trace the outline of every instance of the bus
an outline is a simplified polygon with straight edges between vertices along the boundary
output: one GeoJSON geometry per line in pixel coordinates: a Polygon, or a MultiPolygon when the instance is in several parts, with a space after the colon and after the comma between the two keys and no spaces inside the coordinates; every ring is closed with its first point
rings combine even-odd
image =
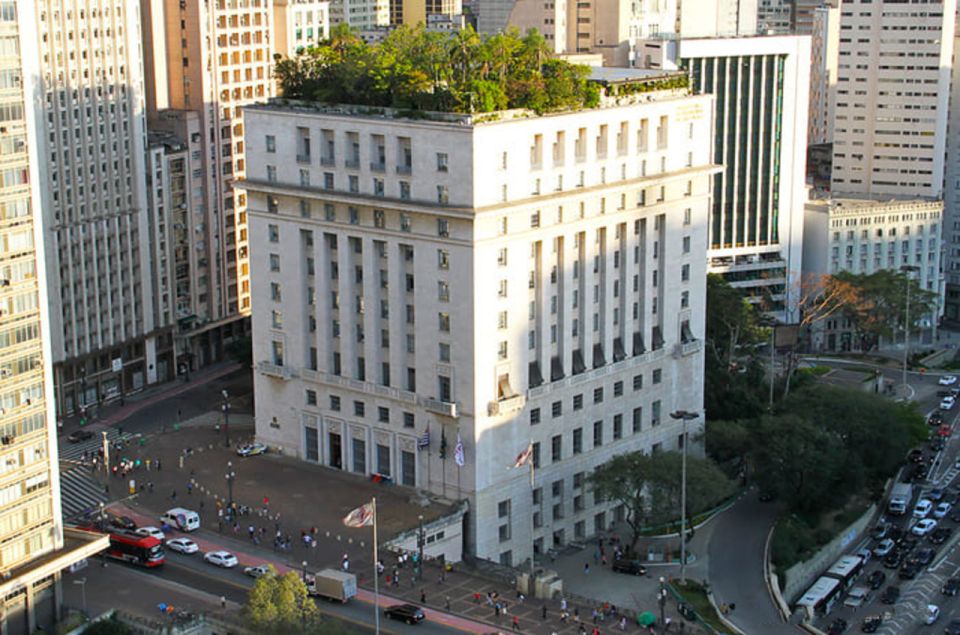
{"type": "Polygon", "coordinates": [[[864,568],[864,561],[860,556],[844,555],[837,560],[826,572],[825,576],[834,578],[840,581],[842,586],[842,591],[851,587],[862,572],[864,568]]]}
{"type": "Polygon", "coordinates": [[[821,576],[796,603],[797,608],[802,607],[806,609],[808,617],[812,619],[824,615],[830,611],[839,599],[842,593],[842,582],[834,577],[821,576]]]}
{"type": "Polygon", "coordinates": [[[105,552],[105,556],[143,567],[158,567],[165,563],[164,549],[160,540],[154,537],[120,532],[109,532],[109,547],[105,552]]]}

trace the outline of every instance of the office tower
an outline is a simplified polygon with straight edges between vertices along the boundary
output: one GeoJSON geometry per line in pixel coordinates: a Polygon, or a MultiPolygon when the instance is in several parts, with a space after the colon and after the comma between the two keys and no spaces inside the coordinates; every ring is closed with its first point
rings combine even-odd
{"type": "Polygon", "coordinates": [[[605,531],[613,520],[623,520],[623,509],[590,496],[585,477],[598,465],[623,452],[678,449],[680,428],[668,412],[701,409],[703,349],[707,223],[713,167],[710,146],[713,98],[657,89],[656,82],[676,75],[594,70],[610,86],[653,84],[649,92],[604,102],[600,108],[538,116],[439,114],[410,120],[398,112],[370,118],[365,107],[281,104],[252,106],[246,110],[246,141],[250,165],[244,185],[250,199],[257,438],[303,459],[357,474],[381,474],[400,484],[470,502],[469,551],[511,565],[563,544],[605,531]],[[532,491],[528,469],[508,469],[530,444],[537,477],[532,491]],[[458,438],[464,445],[463,467],[454,460],[458,438]],[[415,449],[426,432],[430,450],[415,449]]]}
{"type": "Polygon", "coordinates": [[[839,27],[840,13],[839,7],[822,6],[814,10],[811,43],[811,57],[808,144],[812,145],[829,143],[833,141],[834,111],[836,97],[840,31],[839,27]]]}
{"type": "Polygon", "coordinates": [[[767,36],[743,38],[682,38],[677,45],[680,63],[688,69],[695,91],[717,96],[713,161],[725,167],[714,180],[708,256],[710,272],[720,273],[734,286],[743,290],[752,302],[785,319],[790,318],[797,299],[797,285],[801,272],[804,203],[806,199],[805,169],[807,117],[806,100],[809,90],[810,38],[805,36],[767,36]]]}
{"type": "Polygon", "coordinates": [[[876,2],[845,5],[841,13],[840,26],[838,84],[835,111],[832,192],[881,198],[914,196],[938,198],[942,196],[956,8],[956,0],[949,0],[917,4],[883,0],[876,2]]]}
{"type": "Polygon", "coordinates": [[[329,17],[330,3],[326,0],[273,0],[274,11],[273,32],[275,52],[285,57],[294,57],[300,50],[312,46],[329,37],[330,15],[329,17]]]}
{"type": "Polygon", "coordinates": [[[146,138],[139,13],[137,5],[119,0],[44,0],[35,4],[31,46],[39,46],[39,97],[33,100],[41,160],[38,177],[45,185],[41,191],[47,245],[46,256],[51,290],[47,295],[55,324],[51,337],[58,410],[62,414],[76,412],[173,375],[172,324],[155,322],[149,244],[152,230],[146,204],[145,179],[146,138]]]}
{"type": "Polygon", "coordinates": [[[450,17],[463,15],[462,0],[390,0],[390,25],[397,25],[404,24],[410,26],[421,24],[427,25],[431,16],[445,16],[450,17]]]}
{"type": "Polygon", "coordinates": [[[41,191],[40,164],[48,159],[38,150],[47,132],[38,130],[44,119],[27,97],[41,94],[41,57],[36,42],[38,8],[31,1],[3,0],[0,4],[0,77],[3,89],[0,99],[0,169],[3,175],[0,185],[0,232],[5,247],[0,257],[0,341],[4,350],[0,366],[0,465],[4,465],[4,479],[0,492],[3,508],[0,517],[0,589],[5,601],[0,617],[0,631],[12,633],[36,632],[39,627],[52,632],[62,610],[61,571],[107,547],[107,538],[64,529],[60,505],[51,342],[51,307],[45,300],[49,288],[44,253],[48,246],[43,235],[51,232],[40,212],[41,191]]]}
{"type": "Polygon", "coordinates": [[[792,29],[792,22],[793,8],[794,4],[792,0],[758,0],[757,17],[758,29],[760,33],[769,34],[779,33],[786,34],[790,33],[792,29]]]}
{"type": "Polygon", "coordinates": [[[683,37],[693,38],[712,37],[749,36],[757,34],[757,0],[676,0],[679,10],[679,34],[683,37]]]}
{"type": "Polygon", "coordinates": [[[147,77],[166,86],[153,92],[168,95],[166,103],[151,105],[151,128],[175,133],[181,143],[195,145],[191,152],[191,180],[200,179],[189,192],[203,199],[191,203],[193,213],[184,229],[191,231],[189,258],[177,258],[175,268],[191,281],[192,288],[178,299],[177,368],[182,373],[224,358],[224,345],[247,332],[250,306],[245,194],[234,187],[245,171],[242,110],[245,105],[268,99],[274,91],[271,69],[274,50],[269,33],[275,7],[270,0],[212,0],[208,2],[185,2],[167,0],[158,8],[155,0],[141,0],[154,8],[150,11],[144,10],[145,30],[165,35],[165,45],[152,52],[152,67],[147,77]],[[189,307],[179,302],[191,297],[189,307]],[[186,112],[196,113],[193,122],[186,112]],[[157,70],[166,66],[166,76],[157,70]]]}
{"type": "Polygon", "coordinates": [[[331,25],[345,23],[352,27],[359,29],[374,29],[378,27],[390,26],[391,8],[390,0],[330,0],[330,17],[331,25]]]}

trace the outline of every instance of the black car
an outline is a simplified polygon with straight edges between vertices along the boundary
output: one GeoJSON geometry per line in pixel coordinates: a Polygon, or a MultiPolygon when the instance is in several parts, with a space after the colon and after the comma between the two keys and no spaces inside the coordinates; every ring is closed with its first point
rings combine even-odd
{"type": "Polygon", "coordinates": [[[913,551],[919,543],[919,538],[911,534],[908,534],[901,538],[899,545],[901,551],[905,554],[907,554],[913,551]]]}
{"type": "Polygon", "coordinates": [[[944,494],[944,490],[941,488],[935,488],[926,493],[926,498],[934,502],[938,502],[943,499],[944,494]]]}
{"type": "Polygon", "coordinates": [[[841,618],[837,618],[830,624],[826,631],[827,635],[840,635],[845,632],[848,627],[848,623],[841,618]]]}
{"type": "Polygon", "coordinates": [[[635,560],[620,559],[613,562],[612,569],[615,572],[633,575],[644,575],[646,572],[646,568],[641,565],[639,561],[635,560]]]}
{"type": "Polygon", "coordinates": [[[942,413],[938,411],[932,413],[928,419],[928,424],[932,426],[938,426],[943,423],[944,419],[942,413]]]}
{"type": "Polygon", "coordinates": [[[884,590],[880,597],[880,603],[887,605],[892,605],[896,603],[900,596],[900,588],[896,586],[891,585],[884,590]]]}
{"type": "Polygon", "coordinates": [[[883,617],[879,615],[875,615],[864,618],[861,627],[861,631],[865,633],[873,633],[877,631],[882,624],[883,620],[883,617]]]}
{"type": "Polygon", "coordinates": [[[907,459],[909,462],[916,463],[923,461],[923,451],[920,449],[913,449],[908,455],[907,459]]]}
{"type": "Polygon", "coordinates": [[[879,589],[883,585],[886,580],[886,573],[880,569],[874,571],[869,575],[867,579],[867,583],[870,588],[874,590],[879,589]]]}
{"type": "Polygon", "coordinates": [[[420,607],[410,604],[400,604],[391,606],[385,609],[385,614],[388,618],[405,622],[412,625],[420,622],[425,619],[425,615],[420,607]]]}
{"type": "Polygon", "coordinates": [[[936,555],[936,550],[932,548],[923,548],[918,550],[914,556],[915,561],[921,566],[925,566],[930,564],[936,555]]]}
{"type": "Polygon", "coordinates": [[[111,526],[122,529],[133,530],[137,528],[136,522],[128,516],[123,516],[111,515],[108,521],[111,526]]]}
{"type": "Polygon", "coordinates": [[[945,635],[960,635],[960,620],[953,620],[945,627],[945,635]]]}
{"type": "Polygon", "coordinates": [[[899,549],[892,552],[885,557],[883,561],[883,567],[890,569],[895,569],[900,567],[903,561],[905,554],[899,549]]]}
{"type": "Polygon", "coordinates": [[[952,532],[952,529],[949,527],[940,526],[931,534],[929,539],[931,543],[938,545],[942,544],[948,539],[952,532]]]}
{"type": "Polygon", "coordinates": [[[904,530],[896,526],[892,526],[889,531],[887,537],[891,539],[897,544],[903,538],[905,534],[904,530]]]}
{"type": "Polygon", "coordinates": [[[945,581],[941,588],[941,592],[945,595],[950,596],[956,596],[960,588],[960,578],[952,577],[945,581]]]}
{"type": "Polygon", "coordinates": [[[94,434],[90,430],[84,429],[78,429],[70,434],[67,438],[70,443],[76,443],[93,438],[94,434]]]}
{"type": "MultiPolygon", "coordinates": [[[[930,445],[931,449],[935,451],[939,451],[944,449],[946,443],[944,438],[939,436],[931,440],[930,445]]],[[[925,469],[924,478],[926,475],[926,471],[925,469]]]]}
{"type": "Polygon", "coordinates": [[[905,580],[909,580],[914,579],[921,569],[921,565],[915,560],[911,559],[904,563],[899,570],[898,578],[905,580]]]}

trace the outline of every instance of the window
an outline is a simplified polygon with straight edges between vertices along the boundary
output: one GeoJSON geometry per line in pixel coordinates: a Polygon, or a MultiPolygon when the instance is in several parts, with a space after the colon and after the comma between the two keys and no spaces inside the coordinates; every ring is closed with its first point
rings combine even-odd
{"type": "Polygon", "coordinates": [[[689,281],[690,277],[690,264],[683,264],[681,267],[681,281],[685,282],[689,281]]]}
{"type": "Polygon", "coordinates": [[[272,310],[272,328],[277,329],[282,329],[282,313],[277,310],[272,310]]]}
{"type": "Polygon", "coordinates": [[[266,149],[266,153],[276,153],[276,139],[274,135],[266,135],[265,139],[266,149]]]}
{"type": "Polygon", "coordinates": [[[498,345],[498,360],[502,361],[507,359],[508,355],[508,341],[500,341],[498,345]]]}
{"type": "Polygon", "coordinates": [[[642,407],[635,407],[632,412],[632,429],[634,434],[641,432],[642,428],[642,407]]]}
{"type": "Polygon", "coordinates": [[[497,323],[498,325],[498,329],[501,330],[506,329],[508,325],[508,315],[507,311],[500,311],[498,314],[498,319],[497,323]]]}
{"type": "Polygon", "coordinates": [[[540,408],[534,408],[530,410],[530,425],[538,425],[541,420],[540,408]]]}
{"type": "Polygon", "coordinates": [[[390,419],[390,413],[389,408],[385,407],[378,407],[378,421],[381,423],[389,423],[390,419]]]}
{"type": "Polygon", "coordinates": [[[551,408],[552,417],[555,418],[562,416],[562,401],[556,401],[552,403],[551,408]]]}
{"type": "Polygon", "coordinates": [[[403,424],[404,428],[415,428],[415,418],[413,413],[409,412],[403,412],[403,424]]]}
{"type": "Polygon", "coordinates": [[[450,343],[439,343],[439,362],[450,363],[450,343]]]}
{"type": "Polygon", "coordinates": [[[447,302],[450,300],[450,296],[449,285],[447,281],[440,280],[442,281],[438,281],[438,300],[442,302],[447,302]]]}
{"type": "Polygon", "coordinates": [[[448,172],[448,157],[447,153],[436,153],[437,169],[438,172],[448,172]]]}
{"type": "Polygon", "coordinates": [[[502,298],[507,297],[507,281],[508,280],[504,279],[499,281],[498,290],[498,296],[502,298]]]}
{"type": "Polygon", "coordinates": [[[633,377],[632,382],[634,391],[640,391],[643,387],[643,374],[638,374],[633,377]]]}
{"type": "Polygon", "coordinates": [[[618,381],[614,383],[613,391],[614,397],[622,396],[623,392],[623,381],[618,381]]]}
{"type": "Polygon", "coordinates": [[[438,327],[441,332],[450,332],[450,322],[449,313],[444,312],[440,312],[438,315],[438,327]]]}
{"type": "Polygon", "coordinates": [[[311,406],[317,406],[317,394],[315,390],[307,389],[306,392],[306,405],[311,406]]]}
{"type": "Polygon", "coordinates": [[[267,180],[270,182],[277,182],[277,169],[275,165],[266,165],[267,180]]]}
{"type": "Polygon", "coordinates": [[[576,394],[573,398],[573,410],[577,411],[583,408],[583,394],[576,394]]]}
{"type": "Polygon", "coordinates": [[[502,519],[510,517],[511,512],[511,500],[507,499],[498,503],[498,518],[502,519]]]}
{"type": "Polygon", "coordinates": [[[551,492],[553,497],[563,497],[563,479],[559,480],[556,480],[551,483],[551,492]]]}
{"type": "Polygon", "coordinates": [[[615,414],[613,420],[613,439],[618,440],[622,438],[623,418],[622,414],[615,414]]]}
{"type": "Polygon", "coordinates": [[[365,406],[364,402],[360,401],[354,401],[354,415],[362,418],[365,414],[365,406]]]}
{"type": "Polygon", "coordinates": [[[593,404],[601,403],[603,400],[603,392],[604,392],[602,387],[594,388],[593,399],[593,404]]]}
{"type": "Polygon", "coordinates": [[[689,255],[691,247],[691,239],[688,235],[682,238],[682,252],[689,255]]]}
{"type": "Polygon", "coordinates": [[[334,395],[330,395],[329,399],[330,405],[330,409],[337,412],[341,411],[341,400],[339,396],[334,395]]]}
{"type": "Polygon", "coordinates": [[[498,255],[497,262],[498,266],[503,267],[507,265],[507,253],[508,253],[506,248],[502,248],[498,250],[498,255]]]}
{"type": "MultiPolygon", "coordinates": [[[[448,219],[439,218],[441,219],[437,219],[437,228],[438,236],[443,237],[449,237],[449,223],[448,219]]],[[[447,201],[443,200],[442,203],[447,201]]]]}
{"type": "Polygon", "coordinates": [[[449,269],[449,250],[440,249],[437,251],[438,259],[438,268],[444,270],[449,269]]]}
{"type": "Polygon", "coordinates": [[[662,369],[654,369],[652,373],[652,383],[655,385],[662,383],[662,369]]]}
{"type": "Polygon", "coordinates": [[[593,446],[598,447],[602,445],[603,441],[603,424],[602,420],[598,421],[595,421],[593,425],[593,446]]]}
{"type": "Polygon", "coordinates": [[[582,428],[577,428],[573,430],[572,451],[574,455],[580,454],[583,450],[582,445],[582,428]]]}
{"type": "Polygon", "coordinates": [[[540,469],[540,442],[534,442],[533,445],[532,458],[532,462],[535,469],[540,469]]]}
{"type": "Polygon", "coordinates": [[[651,405],[651,426],[658,426],[660,422],[661,410],[661,400],[656,400],[651,405]]]}
{"type": "Polygon", "coordinates": [[[275,243],[279,243],[279,226],[274,224],[268,224],[268,238],[269,242],[275,243]]]}
{"type": "Polygon", "coordinates": [[[562,435],[554,435],[551,440],[551,461],[556,462],[560,461],[562,457],[562,435]]]}

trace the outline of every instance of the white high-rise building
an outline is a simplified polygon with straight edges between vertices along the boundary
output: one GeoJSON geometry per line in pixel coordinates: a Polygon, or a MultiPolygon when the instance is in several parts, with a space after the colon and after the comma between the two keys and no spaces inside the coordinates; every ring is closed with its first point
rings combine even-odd
{"type": "Polygon", "coordinates": [[[679,34],[685,38],[745,37],[755,35],[758,27],[758,15],[757,0],[671,0],[679,6],[679,34]]]}
{"type": "Polygon", "coordinates": [[[275,40],[274,47],[275,52],[285,57],[293,57],[303,49],[316,45],[329,37],[330,17],[330,2],[326,0],[273,0],[274,14],[274,23],[273,36],[275,40]]]}
{"type": "MultiPolygon", "coordinates": [[[[604,531],[624,510],[592,496],[586,478],[600,464],[623,452],[678,449],[681,424],[667,415],[675,409],[701,411],[707,226],[711,199],[713,97],[656,89],[593,109],[540,116],[435,113],[415,119],[367,114],[365,107],[282,104],[249,106],[245,113],[251,243],[257,438],[303,459],[360,475],[380,474],[406,486],[469,502],[468,549],[481,557],[516,565],[536,553],[604,531]],[[528,469],[508,469],[531,442],[537,477],[532,490],[528,469]],[[456,465],[457,441],[463,442],[463,467],[456,465]],[[426,432],[430,449],[416,451],[426,432]]],[[[665,76],[661,73],[599,71],[609,84],[642,84],[665,76]]]]}
{"type": "Polygon", "coordinates": [[[51,291],[47,296],[56,327],[52,329],[51,342],[60,413],[71,413],[173,375],[172,325],[155,320],[150,238],[153,233],[145,190],[146,127],[139,4],[121,0],[39,0],[35,5],[32,43],[39,48],[38,91],[33,103],[38,132],[39,174],[47,244],[46,257],[51,291]]]}
{"type": "Polygon", "coordinates": [[[823,6],[814,9],[811,42],[810,87],[808,145],[831,143],[833,139],[833,128],[835,120],[835,113],[840,31],[840,7],[823,6]]]}
{"type": "Polygon", "coordinates": [[[379,27],[385,27],[390,25],[390,0],[330,0],[330,25],[337,25],[343,23],[357,29],[373,29],[379,27]]]}

